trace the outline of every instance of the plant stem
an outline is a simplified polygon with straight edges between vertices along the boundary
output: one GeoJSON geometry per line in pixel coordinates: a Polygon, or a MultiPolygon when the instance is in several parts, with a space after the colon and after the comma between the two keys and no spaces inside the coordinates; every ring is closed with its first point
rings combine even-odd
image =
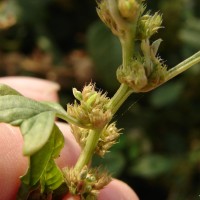
{"type": "Polygon", "coordinates": [[[171,79],[184,71],[188,69],[192,66],[200,62],[200,51],[199,51],[193,55],[177,65],[168,71],[168,76],[166,77],[166,81],[170,80],[171,79]]]}
{"type": "Polygon", "coordinates": [[[64,120],[69,123],[73,124],[82,128],[86,128],[90,129],[91,127],[91,126],[83,124],[81,122],[75,118],[71,116],[66,113],[66,114],[57,113],[57,117],[59,117],[59,118],[64,120]]]}
{"type": "Polygon", "coordinates": [[[132,35],[127,35],[125,39],[123,38],[120,39],[120,41],[122,48],[122,63],[123,61],[122,65],[124,69],[128,69],[126,68],[130,67],[130,64],[132,60],[134,51],[134,44],[133,40],[134,41],[133,37],[130,36],[132,35]]]}
{"type": "MultiPolygon", "coordinates": [[[[121,38],[120,40],[122,48],[122,65],[125,70],[129,68],[133,57],[134,51],[134,37],[130,35],[126,35],[126,37],[125,38],[121,38]]],[[[109,107],[114,115],[120,107],[124,102],[130,95],[133,92],[131,88],[130,88],[125,84],[121,84],[119,88],[115,94],[112,98],[108,106],[108,109],[109,107]]]]}
{"type": "Polygon", "coordinates": [[[132,92],[132,91],[127,85],[123,84],[121,84],[119,88],[115,94],[110,101],[109,105],[108,106],[109,110],[110,108],[113,114],[113,116],[124,102],[130,95],[132,92]]]}
{"type": "MultiPolygon", "coordinates": [[[[119,29],[126,30],[126,34],[118,36],[120,40],[122,48],[122,55],[123,65],[124,69],[128,69],[132,60],[134,51],[134,44],[135,32],[136,24],[133,26],[129,26],[123,19],[120,15],[118,9],[116,0],[108,0],[108,7],[111,15],[114,20],[118,26],[119,29]]],[[[92,157],[102,131],[103,130],[90,130],[90,132],[88,136],[86,144],[75,166],[75,170],[80,170],[86,165],[89,163],[92,157]]],[[[129,97],[132,92],[131,88],[124,84],[121,84],[121,85],[115,94],[110,101],[109,106],[108,104],[108,109],[111,109],[112,114],[114,115],[127,98],[129,97]]]]}
{"type": "MultiPolygon", "coordinates": [[[[136,23],[131,26],[120,16],[116,0],[107,0],[107,5],[113,20],[116,23],[118,32],[114,33],[119,37],[121,43],[122,49],[122,65],[124,70],[128,70],[132,61],[134,53],[134,42],[136,30],[136,23]]],[[[89,164],[95,151],[97,145],[103,129],[95,130],[91,129],[89,132],[86,143],[76,164],[74,168],[76,170],[81,171],[84,166],[89,164]]],[[[125,84],[121,84],[119,88],[115,94],[111,99],[108,105],[107,109],[110,109],[113,115],[115,114],[120,107],[129,96],[133,92],[131,88],[125,84]]],[[[170,79],[184,71],[196,63],[200,62],[200,51],[173,68],[169,70],[169,72],[166,78],[166,81],[170,79]]],[[[79,122],[64,115],[65,120],[77,125],[83,127],[79,122]]]]}
{"type": "Polygon", "coordinates": [[[88,136],[86,144],[76,164],[74,169],[80,171],[83,167],[89,163],[94,153],[94,151],[98,142],[99,138],[101,134],[101,130],[90,130],[90,132],[88,136]]]}
{"type": "MultiPolygon", "coordinates": [[[[93,155],[101,134],[102,130],[90,130],[89,134],[87,138],[87,141],[75,166],[75,170],[77,170],[79,171],[86,165],[91,161],[93,155]]],[[[120,107],[129,96],[132,92],[132,90],[126,85],[125,84],[121,84],[120,88],[118,90],[111,100],[110,99],[110,104],[108,105],[108,109],[112,109],[111,110],[114,115],[120,107]]]]}
{"type": "MultiPolygon", "coordinates": [[[[120,14],[118,9],[118,5],[116,0],[107,0],[108,4],[108,8],[113,20],[115,21],[117,28],[118,31],[117,35],[121,43],[122,48],[123,66],[124,67],[130,66],[129,65],[133,55],[134,47],[134,40],[136,29],[136,22],[135,24],[131,24],[124,20],[120,14]]],[[[137,15],[136,19],[138,17],[137,15]]]]}

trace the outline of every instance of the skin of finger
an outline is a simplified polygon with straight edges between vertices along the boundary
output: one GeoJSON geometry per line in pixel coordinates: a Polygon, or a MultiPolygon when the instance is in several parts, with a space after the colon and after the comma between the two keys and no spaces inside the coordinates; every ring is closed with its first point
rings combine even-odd
{"type": "Polygon", "coordinates": [[[74,137],[71,131],[70,126],[65,123],[57,122],[57,124],[59,128],[63,134],[64,135],[65,145],[63,149],[61,151],[60,156],[56,161],[58,165],[62,168],[66,166],[70,167],[74,166],[80,154],[81,150],[80,146],[79,146],[74,137]]]}
{"type": "Polygon", "coordinates": [[[22,156],[22,142],[23,140],[20,132],[18,128],[13,127],[7,124],[2,124],[1,122],[0,127],[0,192],[0,200],[10,200],[15,199],[15,195],[19,186],[20,182],[19,177],[25,173],[27,165],[27,160],[26,158],[22,156]]]}
{"type": "Polygon", "coordinates": [[[115,179],[113,179],[105,188],[101,190],[99,195],[98,200],[131,200],[139,200],[139,199],[135,192],[125,183],[119,180],[115,179]]]}
{"type": "MultiPolygon", "coordinates": [[[[19,129],[8,124],[0,123],[0,200],[12,200],[16,198],[16,194],[18,190],[20,183],[19,177],[25,174],[27,167],[28,159],[22,155],[22,151],[23,139],[19,129]]],[[[56,161],[60,167],[68,166],[72,166],[75,164],[80,153],[80,147],[76,142],[72,134],[68,125],[63,123],[57,123],[58,126],[63,133],[65,141],[65,145],[61,152],[60,157],[56,161]]]]}
{"type": "MultiPolygon", "coordinates": [[[[27,166],[27,159],[22,156],[22,147],[23,139],[20,132],[18,128],[11,126],[7,124],[1,123],[0,126],[0,160],[0,200],[14,200],[20,183],[19,177],[25,173],[27,166]]],[[[75,163],[80,153],[80,148],[76,142],[72,134],[71,134],[69,126],[63,123],[57,123],[57,124],[64,135],[65,141],[66,146],[62,149],[60,158],[56,161],[60,167],[69,166],[73,166],[75,163]]],[[[131,188],[126,184],[118,180],[114,180],[100,192],[98,200],[111,200],[115,199],[124,200],[138,200],[138,198],[131,188]]],[[[77,199],[77,197],[68,197],[64,198],[69,200],[77,199]]]]}
{"type": "Polygon", "coordinates": [[[22,94],[22,95],[35,100],[40,101],[49,101],[58,102],[59,98],[58,97],[58,93],[57,93],[60,87],[57,83],[42,79],[38,78],[21,76],[8,76],[6,77],[1,77],[0,79],[0,83],[2,83],[8,85],[22,94]]]}

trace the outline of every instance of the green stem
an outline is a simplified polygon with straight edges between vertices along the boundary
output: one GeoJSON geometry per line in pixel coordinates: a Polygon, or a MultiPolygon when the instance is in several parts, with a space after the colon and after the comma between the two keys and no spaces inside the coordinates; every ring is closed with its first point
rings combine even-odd
{"type": "Polygon", "coordinates": [[[120,41],[122,48],[122,63],[123,61],[122,65],[124,69],[128,69],[126,68],[130,67],[130,64],[133,58],[134,48],[134,42],[133,42],[134,40],[132,36],[131,35],[127,35],[125,39],[123,38],[120,39],[120,41]]]}
{"type": "MultiPolygon", "coordinates": [[[[122,46],[122,56],[124,70],[130,67],[130,64],[132,60],[134,51],[134,43],[136,24],[133,26],[129,26],[125,20],[120,16],[117,5],[116,0],[107,0],[109,10],[111,15],[118,27],[118,29],[124,30],[126,33],[123,35],[118,35],[119,38],[122,46]]],[[[88,136],[86,144],[75,166],[76,171],[77,170],[81,170],[84,166],[88,164],[92,158],[93,154],[98,142],[99,138],[101,134],[102,130],[90,130],[90,132],[88,136]]],[[[129,96],[132,92],[132,91],[127,85],[123,84],[122,83],[120,87],[118,90],[111,100],[108,106],[108,109],[112,109],[111,110],[114,115],[120,107],[129,96]]]]}
{"type": "Polygon", "coordinates": [[[192,66],[200,62],[200,51],[199,51],[193,55],[177,65],[168,71],[168,76],[166,77],[166,81],[170,80],[171,79],[184,71],[188,69],[192,66]]]}
{"type": "MultiPolygon", "coordinates": [[[[87,138],[87,141],[75,166],[75,170],[77,170],[79,171],[86,165],[90,162],[94,153],[96,147],[98,143],[102,130],[90,130],[90,132],[87,138]]],[[[120,88],[118,90],[111,100],[110,99],[110,104],[108,105],[108,109],[112,109],[111,110],[114,115],[123,103],[128,97],[132,92],[130,88],[124,84],[121,84],[120,88]]]]}
{"type": "MultiPolygon", "coordinates": [[[[120,38],[121,45],[122,47],[122,65],[125,70],[128,69],[133,58],[134,50],[134,37],[131,37],[133,36],[127,34],[125,38],[120,38]]],[[[130,88],[125,84],[121,84],[119,88],[115,94],[112,98],[108,106],[108,109],[109,107],[114,115],[120,107],[124,102],[130,95],[133,92],[131,88],[130,88]]]]}
{"type": "Polygon", "coordinates": [[[117,0],[107,0],[108,6],[109,11],[112,18],[116,24],[117,28],[119,32],[117,35],[118,36],[121,43],[122,49],[123,63],[123,67],[129,66],[131,60],[133,55],[134,47],[134,41],[136,29],[136,23],[132,24],[128,23],[120,14],[118,9],[118,5],[116,1],[117,0]]]}
{"type": "Polygon", "coordinates": [[[73,124],[82,128],[90,129],[92,127],[90,125],[86,125],[81,123],[80,121],[75,118],[71,116],[66,113],[66,114],[57,113],[57,117],[64,120],[69,123],[73,124]]]}
{"type": "Polygon", "coordinates": [[[101,134],[101,130],[90,130],[90,132],[88,136],[86,144],[76,164],[74,169],[80,171],[83,167],[89,163],[94,153],[94,151],[97,145],[99,138],[101,134]]]}
{"type": "Polygon", "coordinates": [[[121,84],[119,88],[115,94],[110,101],[109,105],[108,106],[109,110],[110,108],[113,114],[114,115],[120,107],[130,95],[132,92],[132,91],[127,85],[123,84],[121,84]]]}
{"type": "MultiPolygon", "coordinates": [[[[171,79],[180,74],[194,65],[200,62],[200,51],[198,51],[198,52],[188,58],[174,67],[169,70],[168,69],[168,73],[167,76],[166,76],[164,81],[154,87],[149,90],[148,91],[152,90],[158,87],[171,79]]],[[[147,92],[146,90],[145,92],[147,92]]]]}

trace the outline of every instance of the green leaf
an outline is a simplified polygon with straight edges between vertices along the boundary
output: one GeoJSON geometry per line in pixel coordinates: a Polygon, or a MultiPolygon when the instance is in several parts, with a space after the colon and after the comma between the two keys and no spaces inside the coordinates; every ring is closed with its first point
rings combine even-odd
{"type": "Polygon", "coordinates": [[[55,163],[54,160],[50,160],[42,176],[40,181],[41,183],[41,191],[44,192],[46,190],[50,190],[52,191],[56,189],[62,184],[64,179],[61,171],[55,163]]]}
{"type": "Polygon", "coordinates": [[[51,102],[41,102],[39,103],[46,105],[44,106],[49,106],[49,108],[50,108],[56,112],[56,114],[58,117],[62,115],[67,116],[67,112],[65,110],[59,103],[51,102]]]}
{"type": "Polygon", "coordinates": [[[58,127],[55,124],[54,129],[54,137],[53,142],[54,142],[52,150],[51,159],[52,160],[49,160],[48,164],[45,169],[41,178],[41,185],[42,191],[47,190],[54,190],[58,188],[63,182],[64,179],[61,171],[57,166],[54,161],[53,159],[57,158],[59,156],[60,152],[64,145],[64,138],[58,127]]]}
{"type": "Polygon", "coordinates": [[[93,158],[93,167],[96,167],[101,166],[105,167],[108,172],[113,174],[112,175],[112,176],[117,177],[121,174],[122,171],[125,166],[125,159],[123,155],[120,151],[116,150],[117,151],[112,151],[112,153],[106,153],[103,159],[101,157],[97,156],[93,158]]]}
{"type": "Polygon", "coordinates": [[[8,86],[4,84],[0,84],[0,96],[11,95],[17,95],[21,96],[21,94],[15,90],[8,86]]]}
{"type": "Polygon", "coordinates": [[[17,95],[18,93],[14,90],[4,85],[1,85],[2,89],[0,87],[0,93],[3,95],[0,95],[0,122],[3,122],[8,123],[15,126],[20,126],[23,121],[32,117],[42,112],[48,111],[52,111],[56,113],[56,116],[68,122],[84,127],[79,121],[67,114],[67,112],[58,103],[46,102],[41,102],[35,101],[26,97],[17,95]]]}
{"type": "Polygon", "coordinates": [[[150,99],[151,104],[158,108],[167,106],[168,105],[175,103],[178,99],[183,91],[184,87],[184,83],[177,81],[178,82],[174,82],[168,83],[165,85],[161,87],[160,87],[153,92],[150,99]]]}
{"type": "Polygon", "coordinates": [[[87,48],[89,53],[93,60],[94,61],[97,73],[101,74],[101,77],[99,77],[104,85],[105,86],[110,89],[116,89],[119,85],[119,84],[116,78],[116,70],[118,66],[122,63],[121,54],[121,50],[120,43],[117,37],[113,36],[111,32],[102,22],[98,21],[97,21],[90,27],[87,33],[87,48]]]}
{"type": "Polygon", "coordinates": [[[55,112],[50,111],[46,111],[46,112],[39,113],[39,114],[32,117],[28,119],[23,121],[20,128],[24,139],[23,152],[26,156],[32,155],[40,149],[46,143],[50,136],[54,125],[55,116],[55,112]]]}
{"type": "Polygon", "coordinates": [[[53,109],[48,106],[43,104],[27,98],[22,96],[12,95],[6,95],[4,96],[0,96],[0,122],[10,123],[10,124],[18,126],[19,125],[25,120],[34,116],[42,112],[49,111],[53,109]]]}
{"type": "Polygon", "coordinates": [[[20,185],[17,195],[17,196],[16,200],[34,200],[34,198],[37,199],[39,199],[38,196],[40,197],[40,191],[39,184],[35,185],[36,186],[31,186],[27,185],[22,182],[20,185]],[[36,196],[37,194],[37,198],[35,198],[36,196]],[[30,197],[32,198],[29,198],[30,197]]]}
{"type": "Polygon", "coordinates": [[[135,175],[144,176],[142,177],[151,178],[155,178],[155,177],[165,173],[169,171],[171,168],[172,164],[172,160],[170,160],[170,159],[160,155],[147,155],[145,156],[140,158],[136,163],[131,169],[131,173],[132,173],[135,175]]]}
{"type": "Polygon", "coordinates": [[[61,185],[63,181],[62,174],[62,173],[56,165],[53,160],[55,158],[60,154],[60,150],[63,148],[64,144],[64,138],[58,127],[55,124],[48,142],[43,146],[43,148],[30,157],[29,162],[29,169],[27,173],[22,177],[21,178],[22,182],[26,185],[34,186],[35,185],[40,181],[41,181],[41,188],[48,188],[55,189],[61,185]]]}

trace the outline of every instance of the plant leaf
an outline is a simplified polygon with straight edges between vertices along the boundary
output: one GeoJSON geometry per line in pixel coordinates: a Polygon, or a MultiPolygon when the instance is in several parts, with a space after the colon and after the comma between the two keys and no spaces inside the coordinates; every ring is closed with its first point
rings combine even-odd
{"type": "Polygon", "coordinates": [[[184,83],[180,81],[175,81],[177,82],[172,82],[168,83],[165,85],[156,89],[151,95],[150,99],[150,103],[154,106],[158,108],[165,107],[169,105],[171,105],[177,101],[182,93],[184,88],[184,83]]]}
{"type": "Polygon", "coordinates": [[[155,154],[151,155],[147,155],[140,158],[137,162],[137,163],[132,166],[130,170],[130,173],[132,173],[135,175],[137,175],[148,178],[154,178],[165,173],[166,173],[171,170],[172,162],[172,161],[170,158],[155,154]]]}
{"type": "Polygon", "coordinates": [[[54,162],[53,159],[57,157],[59,154],[64,145],[64,138],[58,127],[55,124],[51,134],[51,135],[47,143],[41,149],[29,158],[29,169],[27,173],[22,177],[21,178],[22,182],[26,185],[35,186],[40,180],[42,184],[42,188],[47,188],[49,187],[55,189],[61,185],[63,181],[62,174],[61,172],[54,162]]]}
{"type": "Polygon", "coordinates": [[[99,21],[97,21],[89,27],[86,37],[87,49],[95,64],[95,69],[99,74],[103,74],[103,76],[101,76],[101,80],[104,85],[106,88],[110,88],[111,90],[116,89],[119,85],[115,75],[116,71],[116,66],[118,66],[122,63],[121,56],[121,50],[120,43],[119,41],[103,23],[99,21]]]}
{"type": "Polygon", "coordinates": [[[62,115],[66,116],[67,114],[67,113],[63,107],[58,103],[52,102],[41,102],[39,103],[46,105],[44,106],[49,106],[51,109],[55,111],[57,116],[60,117],[58,116],[62,115]]]}
{"type": "Polygon", "coordinates": [[[11,95],[7,95],[3,96],[0,96],[0,122],[10,123],[12,125],[19,126],[23,121],[36,115],[42,112],[48,111],[52,110],[52,108],[39,102],[32,100],[23,96],[11,95]]]}
{"type": "Polygon", "coordinates": [[[20,185],[20,188],[19,188],[16,200],[28,200],[32,198],[32,199],[33,200],[36,196],[37,194],[37,199],[39,199],[38,196],[40,197],[40,191],[39,184],[36,185],[32,187],[28,185],[27,185],[22,182],[20,185]],[[31,198],[29,198],[30,196],[31,198]]]}
{"type": "Polygon", "coordinates": [[[55,124],[54,129],[54,138],[53,140],[54,144],[52,150],[51,159],[48,163],[47,167],[46,167],[44,172],[41,178],[41,189],[42,191],[47,190],[54,190],[58,188],[63,182],[63,176],[61,170],[58,168],[53,159],[57,158],[59,156],[60,152],[64,145],[64,138],[61,132],[57,126],[55,124]]]}
{"type": "Polygon", "coordinates": [[[3,84],[0,84],[0,96],[11,95],[16,95],[23,96],[21,94],[7,85],[3,84]]]}
{"type": "Polygon", "coordinates": [[[55,163],[55,161],[51,159],[48,163],[47,167],[46,167],[44,172],[42,176],[40,181],[41,183],[41,191],[43,192],[47,190],[51,190],[52,191],[56,189],[62,184],[64,179],[61,171],[55,163]]]}
{"type": "Polygon", "coordinates": [[[154,55],[156,55],[159,47],[162,41],[162,39],[158,38],[160,39],[158,39],[152,43],[151,48],[152,52],[153,50],[154,55]]]}
{"type": "Polygon", "coordinates": [[[58,103],[44,102],[40,102],[27,98],[23,96],[16,95],[10,94],[12,95],[7,95],[7,92],[11,91],[12,94],[12,89],[6,92],[2,92],[2,95],[5,94],[4,96],[0,96],[0,122],[3,122],[8,123],[15,126],[20,126],[23,121],[32,117],[42,112],[48,111],[52,111],[56,113],[56,116],[64,120],[77,125],[81,125],[81,123],[77,120],[69,115],[67,113],[58,103]]]}
{"type": "Polygon", "coordinates": [[[32,117],[26,120],[24,120],[20,127],[24,140],[23,150],[23,154],[26,156],[28,156],[32,155],[40,149],[46,143],[50,136],[54,125],[55,114],[56,113],[51,111],[48,111],[40,113],[39,114],[32,117]]]}

